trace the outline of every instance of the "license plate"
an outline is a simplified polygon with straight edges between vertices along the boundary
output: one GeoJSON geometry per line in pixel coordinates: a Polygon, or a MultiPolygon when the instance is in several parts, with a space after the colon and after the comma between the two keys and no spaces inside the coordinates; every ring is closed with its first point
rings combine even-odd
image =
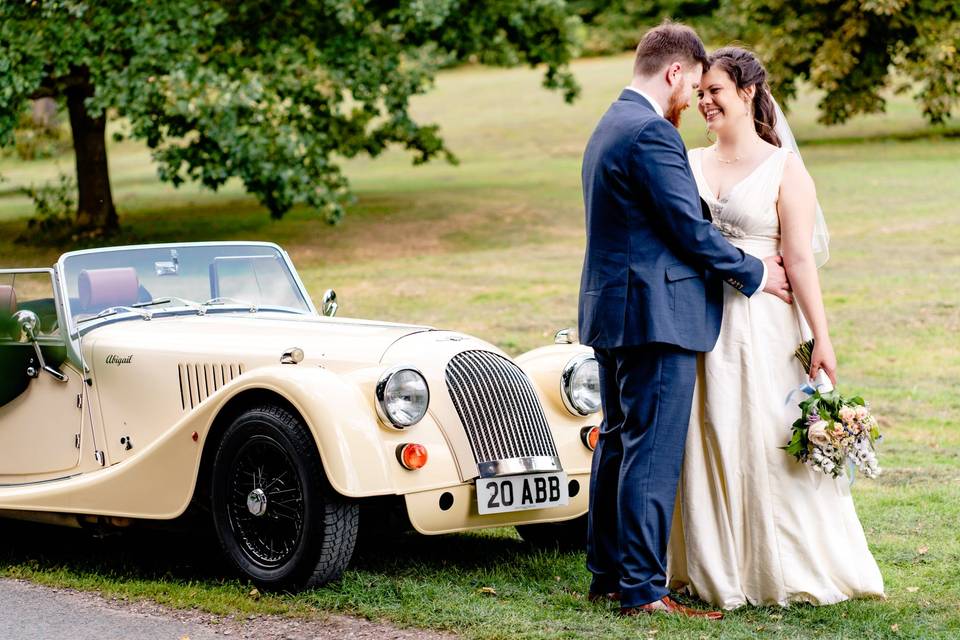
{"type": "Polygon", "coordinates": [[[478,510],[481,515],[516,511],[530,509],[548,508],[567,505],[569,500],[566,476],[565,472],[556,472],[489,478],[481,478],[476,481],[476,487],[478,503],[478,510]]]}

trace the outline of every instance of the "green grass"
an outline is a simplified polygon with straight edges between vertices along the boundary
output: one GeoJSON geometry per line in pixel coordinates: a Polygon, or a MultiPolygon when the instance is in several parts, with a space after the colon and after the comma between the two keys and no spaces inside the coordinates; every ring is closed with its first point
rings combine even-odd
{"type": "MultiPolygon", "coordinates": [[[[790,115],[830,224],[832,259],[821,273],[843,384],[871,399],[887,434],[881,453],[886,474],[877,481],[858,480],[853,490],[863,524],[886,580],[887,601],[857,601],[830,607],[744,608],[719,625],[663,618],[620,621],[605,607],[584,602],[588,579],[581,554],[532,553],[509,529],[437,538],[403,537],[382,548],[365,551],[339,584],[293,596],[254,597],[215,560],[208,541],[185,535],[186,551],[172,551],[172,539],[145,534],[100,540],[81,532],[14,526],[0,555],[0,574],[222,613],[278,612],[295,615],[338,610],[410,625],[447,629],[475,638],[954,638],[960,636],[960,399],[960,205],[958,121],[931,132],[907,96],[892,97],[888,115],[865,117],[831,130],[815,123],[815,96],[805,96],[790,115]]],[[[343,315],[419,322],[477,333],[514,353],[545,344],[557,328],[574,325],[583,240],[579,177],[580,153],[598,117],[627,81],[629,57],[583,60],[574,65],[585,94],[573,107],[538,87],[539,75],[525,70],[462,69],[441,75],[437,89],[414,105],[420,118],[438,121],[462,165],[412,168],[406,155],[395,151],[376,161],[356,160],[346,165],[358,196],[341,226],[330,227],[302,208],[276,223],[234,182],[215,195],[192,186],[177,190],[158,182],[146,151],[131,142],[111,146],[111,168],[126,241],[261,239],[277,241],[290,251],[315,299],[328,287],[337,289],[343,315]]],[[[11,242],[24,228],[30,203],[15,192],[18,185],[47,180],[72,166],[71,158],[33,163],[0,160],[0,266],[49,265],[62,249],[40,249],[11,242]]],[[[690,147],[704,144],[702,120],[691,110],[682,129],[690,147]]]]}

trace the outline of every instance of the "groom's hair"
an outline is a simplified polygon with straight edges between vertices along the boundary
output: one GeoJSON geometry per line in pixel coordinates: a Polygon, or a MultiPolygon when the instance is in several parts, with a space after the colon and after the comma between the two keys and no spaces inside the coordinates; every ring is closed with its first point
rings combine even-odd
{"type": "Polygon", "coordinates": [[[709,66],[707,54],[704,45],[694,30],[687,26],[666,20],[662,24],[647,31],[637,45],[634,67],[634,76],[650,77],[658,72],[671,62],[679,60],[687,67],[699,63],[705,71],[709,66]]]}

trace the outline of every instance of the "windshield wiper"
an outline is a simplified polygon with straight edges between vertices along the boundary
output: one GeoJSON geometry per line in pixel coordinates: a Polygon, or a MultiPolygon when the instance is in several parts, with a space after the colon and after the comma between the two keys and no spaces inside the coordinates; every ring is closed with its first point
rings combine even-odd
{"type": "Polygon", "coordinates": [[[95,315],[89,317],[76,320],[77,325],[98,319],[124,312],[136,313],[144,320],[148,320],[152,319],[152,314],[151,312],[129,306],[115,306],[104,309],[95,315]]]}
{"type": "Polygon", "coordinates": [[[197,307],[201,306],[197,302],[177,296],[169,296],[167,297],[156,298],[148,301],[136,303],[130,306],[133,308],[141,308],[178,301],[189,307],[197,307]]]}
{"type": "Polygon", "coordinates": [[[244,301],[229,297],[220,296],[220,297],[211,298],[200,305],[200,313],[203,314],[207,307],[218,305],[225,305],[229,303],[239,306],[247,307],[251,313],[256,313],[258,309],[257,305],[248,301],[244,301]]]}

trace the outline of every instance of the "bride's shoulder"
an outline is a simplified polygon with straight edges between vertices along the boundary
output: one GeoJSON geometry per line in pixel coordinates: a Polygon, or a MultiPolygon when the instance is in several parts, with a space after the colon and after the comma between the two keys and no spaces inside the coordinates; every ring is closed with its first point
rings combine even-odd
{"type": "Polygon", "coordinates": [[[783,170],[781,181],[781,192],[785,191],[802,190],[814,190],[815,188],[812,178],[798,155],[790,149],[782,149],[784,157],[783,170]]]}
{"type": "Polygon", "coordinates": [[[692,159],[701,157],[707,148],[708,147],[697,147],[688,150],[688,158],[692,159]]]}

